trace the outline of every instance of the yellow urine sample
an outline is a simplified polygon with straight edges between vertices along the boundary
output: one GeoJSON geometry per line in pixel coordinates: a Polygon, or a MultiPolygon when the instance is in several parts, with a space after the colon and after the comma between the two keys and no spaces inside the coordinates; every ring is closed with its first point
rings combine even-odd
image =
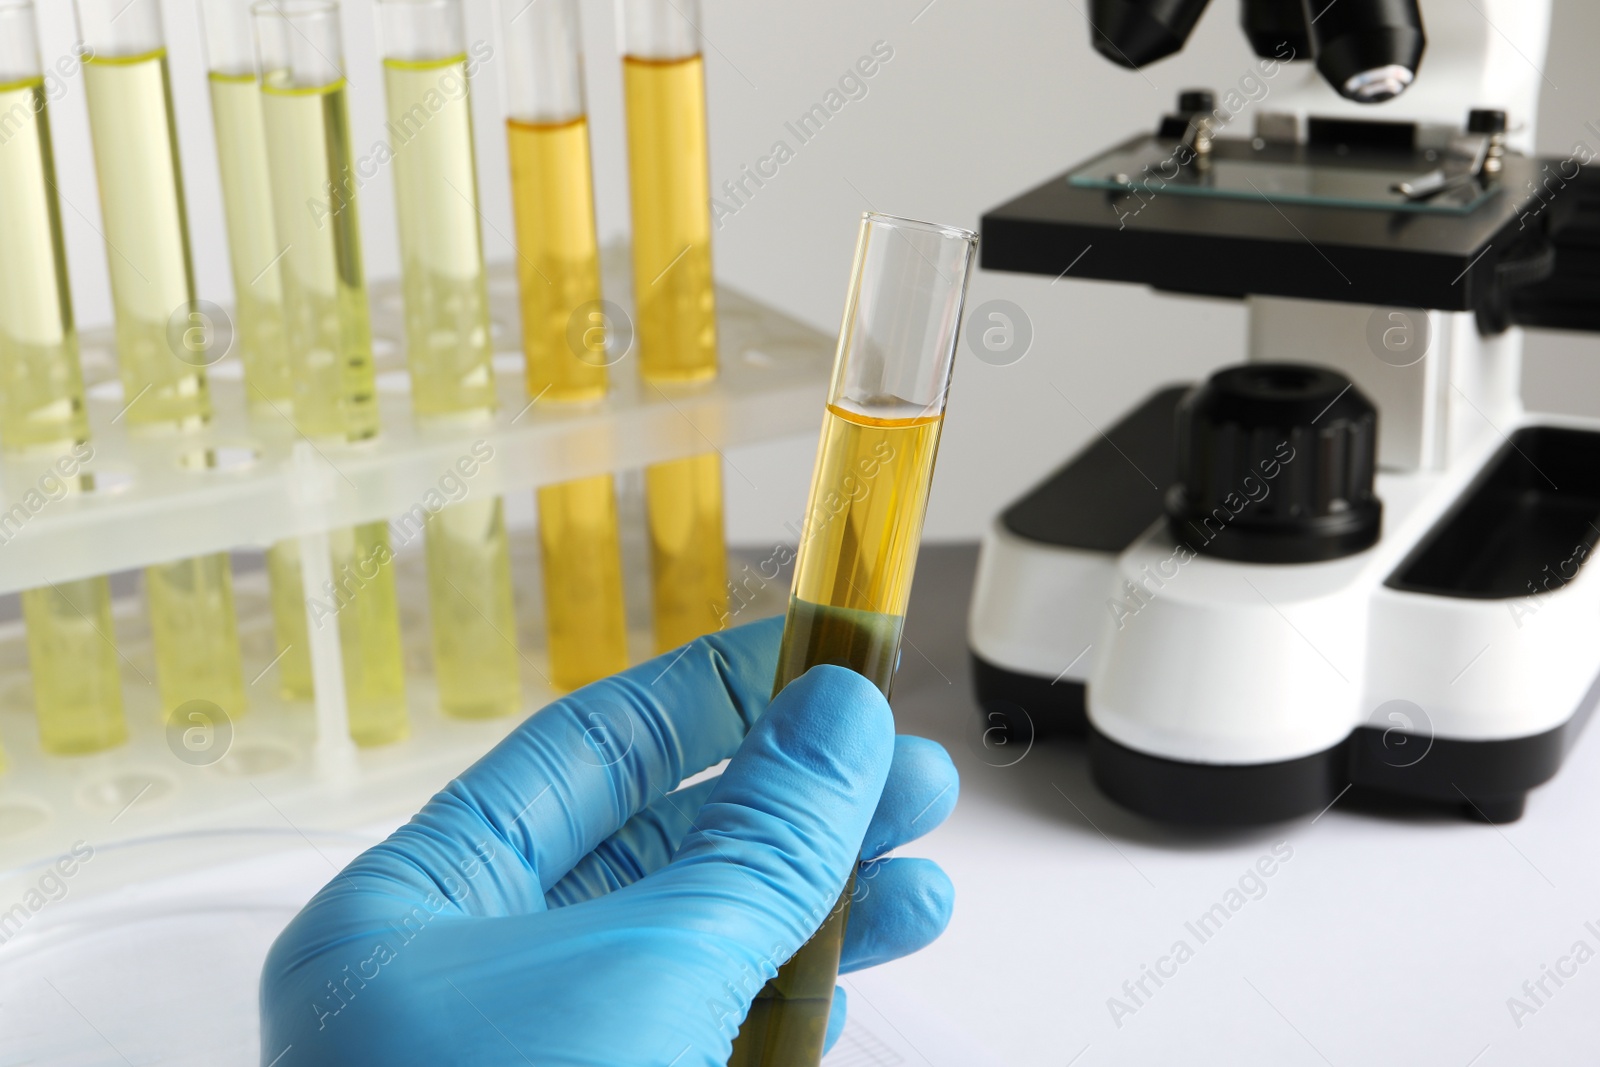
{"type": "Polygon", "coordinates": [[[278,651],[276,662],[280,695],[286,700],[311,700],[314,694],[299,543],[287,538],[271,546],[267,553],[269,588],[275,646],[278,651]]]}
{"type": "MultiPolygon", "coordinates": [[[[464,55],[433,61],[384,60],[384,76],[393,149],[408,363],[411,376],[413,410],[420,419],[492,410],[496,403],[485,271],[479,228],[471,109],[464,55]]],[[[483,718],[509,714],[521,707],[520,663],[512,604],[509,551],[500,499],[493,498],[452,504],[428,519],[425,541],[436,677],[442,711],[458,718],[483,718]]]]}
{"type": "Polygon", "coordinates": [[[697,55],[683,59],[659,60],[623,57],[631,202],[634,291],[641,373],[650,381],[702,381],[716,376],[717,348],[711,252],[710,197],[703,60],[697,55]]]}
{"type": "Polygon", "coordinates": [[[544,124],[510,120],[507,125],[518,255],[518,265],[528,395],[546,400],[580,402],[602,399],[607,390],[606,324],[600,308],[601,283],[592,186],[588,124],[585,116],[565,122],[544,124]],[[584,317],[574,323],[575,312],[584,317]]]}
{"type": "MultiPolygon", "coordinates": [[[[633,235],[633,273],[641,376],[654,383],[707,381],[717,374],[717,359],[703,62],[699,56],[668,60],[623,57],[633,235]]],[[[655,645],[661,652],[720,627],[726,611],[725,547],[723,541],[720,457],[709,455],[650,467],[646,474],[651,549],[655,645]]]]}
{"type": "Polygon", "coordinates": [[[8,452],[67,447],[88,437],[88,426],[68,282],[45,93],[42,80],[36,79],[0,84],[0,235],[0,362],[0,446],[8,452]]]}
{"type": "Polygon", "coordinates": [[[280,248],[287,248],[279,262],[293,394],[293,417],[298,429],[309,437],[360,440],[378,433],[379,418],[368,309],[360,247],[359,225],[344,80],[310,90],[279,83],[286,75],[271,75],[262,87],[262,111],[267,140],[274,220],[280,248]]]}
{"type": "Polygon", "coordinates": [[[108,580],[102,576],[23,591],[21,598],[41,745],[48,753],[77,754],[99,751],[122,743],[127,736],[108,580]]]}
{"type": "Polygon", "coordinates": [[[157,684],[164,713],[170,719],[185,702],[200,700],[214,705],[233,720],[245,712],[244,684],[228,554],[215,554],[147,567],[144,572],[152,638],[157,670],[157,684]]]}
{"type": "MultiPolygon", "coordinates": [[[[279,269],[280,251],[274,224],[261,93],[254,74],[234,74],[212,71],[209,80],[232,278],[236,297],[234,315],[235,343],[244,371],[248,405],[254,417],[272,420],[292,413],[292,376],[285,332],[283,296],[279,269]]],[[[313,694],[297,544],[289,540],[273,546],[267,554],[269,593],[273,614],[280,696],[292,700],[309,700],[313,694]]]]}
{"type": "Polygon", "coordinates": [[[374,522],[331,532],[329,538],[334,588],[326,591],[329,599],[313,604],[317,626],[338,624],[351,738],[360,746],[374,746],[404,739],[409,733],[394,565],[386,523],[374,522]]]}
{"type": "Polygon", "coordinates": [[[793,586],[794,597],[812,604],[901,617],[907,606],[943,415],[926,415],[906,404],[847,406],[835,403],[827,407],[793,586]]]}
{"type": "MultiPolygon", "coordinates": [[[[834,403],[827,408],[775,678],[774,695],[813,666],[826,663],[850,667],[890,693],[943,418],[902,404],[865,405],[857,409],[834,403]]],[[[734,1043],[729,1067],[813,1067],[820,1062],[855,882],[853,873],[844,893],[813,936],[757,995],[734,1043]]]]}
{"type": "Polygon", "coordinates": [[[453,717],[473,719],[507,715],[521,708],[520,655],[517,647],[507,537],[501,499],[468,500],[448,506],[432,516],[426,525],[425,544],[436,675],[443,712],[453,717]]]}
{"type": "Polygon", "coordinates": [[[727,574],[723,522],[721,457],[713,453],[654,465],[646,469],[646,498],[651,560],[654,641],[657,652],[666,651],[722,627],[727,613],[727,574]]]}
{"type": "Polygon", "coordinates": [[[627,635],[617,508],[612,476],[602,475],[537,489],[539,529],[552,682],[560,689],[572,690],[620,671],[627,666],[627,635]]]}
{"type": "Polygon", "coordinates": [[[113,302],[117,351],[129,425],[193,428],[210,418],[211,404],[203,368],[178,357],[182,347],[168,331],[176,313],[180,332],[195,296],[188,230],[165,48],[132,57],[86,57],[83,70],[113,302]]]}
{"type": "Polygon", "coordinates": [[[274,225],[261,94],[254,74],[210,73],[209,80],[232,279],[236,297],[234,315],[235,345],[243,366],[250,408],[264,415],[290,411],[292,382],[284,331],[283,297],[278,266],[280,250],[274,225]]]}
{"type": "Polygon", "coordinates": [[[491,409],[496,406],[486,280],[479,225],[471,109],[464,55],[437,61],[383,60],[398,215],[406,343],[414,412],[421,417],[491,409]]]}
{"type": "MultiPolygon", "coordinates": [[[[587,120],[582,116],[560,123],[507,122],[519,256],[519,274],[528,396],[558,403],[601,400],[608,388],[605,316],[599,305],[601,293],[587,120]]],[[[617,511],[613,478],[603,475],[540,488],[536,494],[552,682],[560,689],[573,689],[626,668],[628,656],[617,511]]]]}

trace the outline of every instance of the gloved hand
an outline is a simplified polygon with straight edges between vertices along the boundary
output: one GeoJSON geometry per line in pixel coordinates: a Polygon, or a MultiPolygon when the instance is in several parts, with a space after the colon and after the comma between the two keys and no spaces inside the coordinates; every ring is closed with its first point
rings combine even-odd
{"type": "MultiPolygon", "coordinates": [[[[434,798],[411,822],[349,864],[281,933],[267,957],[261,984],[262,1065],[536,1065],[540,1067],[721,1067],[753,995],[820,925],[860,854],[875,858],[935,827],[953,810],[957,772],[940,745],[895,735],[888,704],[869,682],[842,667],[814,668],[768,704],[782,623],[775,618],[714,635],[574,693],[538,712],[434,798]],[[670,793],[685,777],[732,756],[715,780],[670,793]]],[[[890,858],[863,866],[844,950],[844,970],[865,967],[915,951],[943,932],[954,898],[947,876],[929,860],[890,858]]],[[[843,1026],[843,996],[836,993],[829,1042],[843,1026]]]]}

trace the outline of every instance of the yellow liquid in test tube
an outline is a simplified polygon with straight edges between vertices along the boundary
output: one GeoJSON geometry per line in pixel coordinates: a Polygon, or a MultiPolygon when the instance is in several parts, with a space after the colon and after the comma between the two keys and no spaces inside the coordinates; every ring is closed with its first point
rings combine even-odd
{"type": "Polygon", "coordinates": [[[559,689],[573,689],[615,673],[627,667],[626,623],[614,481],[609,474],[539,488],[537,492],[538,514],[552,680],[559,689]]]}
{"type": "Polygon", "coordinates": [[[425,545],[437,680],[443,711],[458,718],[488,718],[512,713],[520,708],[522,699],[507,536],[500,498],[465,501],[446,507],[431,517],[426,528],[425,545]]]}
{"type": "MultiPolygon", "coordinates": [[[[510,120],[508,130],[519,257],[519,273],[528,395],[549,402],[581,402],[602,399],[608,385],[603,333],[593,333],[588,322],[573,323],[574,315],[600,314],[601,284],[592,190],[587,120],[581,116],[571,121],[545,124],[510,120]]],[[[537,495],[544,592],[552,680],[559,689],[574,689],[627,667],[627,637],[617,510],[613,477],[602,475],[540,488],[537,495]]]]}
{"type": "Polygon", "coordinates": [[[170,719],[183,704],[201,700],[215,706],[233,720],[245,712],[244,686],[228,555],[220,553],[146,568],[144,574],[161,701],[164,712],[170,719]]]}
{"type": "MultiPolygon", "coordinates": [[[[711,247],[703,62],[699,55],[669,61],[623,57],[633,226],[633,273],[641,376],[653,384],[709,381],[718,371],[711,247]]],[[[655,647],[662,652],[720,627],[725,616],[727,601],[720,456],[707,455],[648,468],[646,486],[651,548],[655,647]]]]}
{"type": "Polygon", "coordinates": [[[361,257],[359,227],[344,81],[316,88],[278,87],[270,80],[263,85],[262,109],[267,138],[274,219],[280,248],[286,248],[280,266],[293,394],[293,419],[301,432],[312,438],[365,439],[378,433],[379,421],[368,307],[361,257]]]}
{"type": "MultiPolygon", "coordinates": [[[[895,668],[943,416],[922,414],[909,406],[857,409],[828,405],[774,687],[774,695],[815,664],[843,665],[861,673],[888,695],[895,668]]],[[[734,1045],[728,1067],[813,1067],[821,1058],[854,884],[853,874],[842,896],[816,933],[757,995],[734,1045]]]]}
{"type": "Polygon", "coordinates": [[[649,529],[653,602],[654,640],[657,651],[666,651],[720,628],[725,621],[727,605],[727,572],[724,528],[721,456],[713,453],[651,466],[646,471],[647,524],[649,529]]]}
{"type": "MultiPolygon", "coordinates": [[[[184,325],[194,297],[193,274],[165,48],[134,56],[85,59],[84,75],[113,296],[118,358],[124,390],[125,418],[132,426],[184,430],[196,429],[210,417],[211,407],[203,369],[180,358],[168,327],[175,320],[184,325]]],[[[231,716],[243,712],[243,692],[227,556],[221,555],[146,568],[146,584],[161,696],[167,713],[188,699],[210,699],[231,716]]]]}
{"type": "Polygon", "coordinates": [[[40,78],[0,85],[0,115],[19,125],[0,141],[0,226],[4,247],[0,247],[0,445],[7,451],[66,448],[88,437],[88,426],[68,284],[58,199],[54,191],[54,168],[44,86],[40,78]]]}
{"type": "Polygon", "coordinates": [[[652,382],[703,381],[716,377],[717,347],[711,253],[711,229],[703,61],[698,55],[680,60],[623,59],[633,228],[633,277],[642,375],[652,382]]]}
{"type": "MultiPolygon", "coordinates": [[[[906,611],[943,416],[923,415],[908,405],[848,407],[835,404],[827,406],[821,445],[814,473],[811,509],[802,532],[806,542],[797,562],[793,593],[797,599],[825,607],[900,616],[906,611]]],[[[877,672],[854,668],[886,688],[887,682],[877,672]]]]}
{"type": "Polygon", "coordinates": [[[598,248],[594,218],[588,125],[585,116],[566,122],[545,124],[510,120],[507,126],[517,238],[519,279],[528,395],[545,401],[578,402],[599,400],[607,393],[608,381],[605,350],[573,349],[573,313],[596,304],[602,297],[598,248]]]}
{"type": "Polygon", "coordinates": [[[198,427],[210,417],[211,405],[203,369],[178,358],[169,337],[169,323],[189,307],[195,294],[165,48],[132,57],[86,58],[83,69],[111,280],[118,360],[124,389],[125,421],[132,426],[198,427]]]}
{"type": "MultiPolygon", "coordinates": [[[[440,61],[383,60],[394,162],[402,264],[402,287],[413,409],[420,419],[488,414],[496,405],[485,271],[477,211],[471,110],[464,54],[440,61]]],[[[512,604],[509,549],[499,498],[453,503],[430,517],[424,530],[436,676],[442,710],[455,717],[479,718],[510,714],[521,706],[520,662],[512,604]]]]}
{"type": "MultiPolygon", "coordinates": [[[[379,419],[344,81],[307,89],[287,84],[271,73],[261,87],[277,242],[286,250],[280,262],[295,424],[307,437],[351,441],[369,438],[378,433],[379,419]]],[[[329,533],[335,588],[321,604],[320,624],[338,624],[351,737],[359,744],[377,746],[409,735],[397,601],[387,527],[376,522],[329,533]]],[[[281,643],[303,631],[292,619],[286,590],[274,608],[275,629],[281,643]]],[[[276,545],[272,562],[288,590],[291,572],[298,586],[298,552],[276,545]]]]}
{"type": "Polygon", "coordinates": [[[336,531],[328,535],[335,588],[319,610],[317,626],[333,623],[323,609],[333,610],[339,627],[351,738],[360,746],[380,745],[403,739],[409,734],[404,688],[403,655],[393,563],[386,523],[376,522],[336,531]]]}
{"type": "Polygon", "coordinates": [[[260,92],[255,75],[212,72],[209,79],[231,269],[236,297],[234,320],[236,349],[243,364],[250,408],[269,419],[277,408],[287,414],[292,400],[292,382],[284,333],[283,302],[278,265],[280,251],[274,227],[260,92]]]}
{"type": "Polygon", "coordinates": [[[476,176],[464,55],[441,61],[414,62],[389,59],[383,61],[394,162],[408,361],[415,413],[423,417],[492,410],[495,405],[485,271],[476,209],[476,176]]]}
{"type": "Polygon", "coordinates": [[[103,576],[25,591],[21,595],[41,745],[48,752],[59,754],[82,754],[112,747],[127,739],[117,653],[114,642],[109,583],[103,576]]]}
{"type": "MultiPolygon", "coordinates": [[[[254,75],[213,72],[209,77],[232,276],[236,298],[234,317],[235,342],[244,370],[248,406],[255,417],[269,423],[289,417],[292,410],[292,376],[288,358],[279,267],[280,253],[274,226],[260,88],[254,75]]],[[[275,545],[268,552],[269,587],[278,649],[277,668],[280,692],[286,699],[305,700],[312,697],[309,645],[305,638],[304,596],[299,583],[298,548],[292,541],[275,545]]]]}
{"type": "Polygon", "coordinates": [[[275,646],[278,651],[277,669],[280,696],[288,700],[311,700],[314,696],[299,543],[292,539],[273,544],[267,553],[269,590],[275,646]]]}
{"type": "MultiPolygon", "coordinates": [[[[68,283],[44,86],[40,78],[0,84],[0,114],[11,124],[9,136],[0,137],[0,266],[0,445],[7,453],[72,453],[75,461],[87,457],[88,427],[68,283]]],[[[41,744],[49,752],[65,754],[95,751],[116,745],[127,737],[107,578],[95,577],[22,592],[21,597],[41,744]]]]}

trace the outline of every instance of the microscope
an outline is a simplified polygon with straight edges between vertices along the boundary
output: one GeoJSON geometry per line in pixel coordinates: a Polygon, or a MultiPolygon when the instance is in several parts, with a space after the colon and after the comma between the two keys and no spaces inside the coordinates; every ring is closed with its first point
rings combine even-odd
{"type": "MultiPolygon", "coordinates": [[[[1322,811],[1352,788],[1386,806],[1447,808],[1490,823],[1519,819],[1529,791],[1555,774],[1600,691],[1600,567],[1584,566],[1600,535],[1600,421],[1524,412],[1519,393],[1523,327],[1600,331],[1600,178],[1588,164],[1600,147],[1600,129],[1562,158],[1534,158],[1531,141],[1550,21],[1549,2],[1505,0],[1241,0],[1241,25],[1257,59],[1223,85],[1184,93],[1156,125],[983,215],[981,267],[1245,301],[1249,326],[1245,359],[1200,383],[1159,389],[993,520],[983,539],[968,629],[976,689],[990,745],[1066,735],[1084,738],[1093,781],[1115,802],[1159,821],[1255,825],[1322,811]]],[[[1137,69],[1182,49],[1208,0],[1094,0],[1087,11],[1095,50],[1112,63],[1137,69]]]]}

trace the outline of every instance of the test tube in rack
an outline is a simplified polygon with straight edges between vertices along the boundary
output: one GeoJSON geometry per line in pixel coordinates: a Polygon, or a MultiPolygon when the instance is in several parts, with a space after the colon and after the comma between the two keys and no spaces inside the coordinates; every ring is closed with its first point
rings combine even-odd
{"type": "MultiPolygon", "coordinates": [[[[634,299],[641,376],[649,386],[665,391],[711,380],[717,375],[717,341],[711,253],[711,224],[704,71],[698,32],[699,6],[696,0],[620,0],[632,226],[634,299]]],[[[655,641],[658,650],[666,650],[720,627],[726,614],[727,586],[721,456],[711,453],[651,466],[646,471],[647,520],[649,525],[655,641]]]]}
{"type": "MultiPolygon", "coordinates": [[[[32,0],[0,0],[0,114],[18,124],[0,142],[0,279],[0,445],[9,456],[39,457],[40,484],[77,492],[83,483],[82,466],[92,455],[64,249],[45,88],[32,0]]],[[[127,735],[107,579],[103,576],[46,585],[21,594],[40,741],[46,751],[62,754],[96,751],[119,744],[127,735]]]]}
{"type": "MultiPolygon", "coordinates": [[[[578,404],[602,400],[608,388],[610,314],[602,302],[579,15],[576,0],[547,0],[525,7],[512,0],[501,5],[508,138],[518,253],[518,269],[528,397],[537,403],[578,404]]],[[[617,505],[613,476],[605,474],[538,488],[537,504],[551,675],[558,688],[573,689],[627,667],[627,637],[617,505]]]]}
{"type": "MultiPolygon", "coordinates": [[[[284,331],[283,298],[278,264],[283,250],[278,245],[273,219],[262,110],[248,0],[205,0],[202,10],[211,101],[231,270],[235,294],[234,335],[243,369],[247,404],[253,418],[266,422],[288,418],[292,410],[292,380],[284,331]]],[[[279,690],[287,700],[309,700],[312,695],[311,668],[296,544],[281,541],[268,549],[268,568],[279,690]]]]}
{"type": "MultiPolygon", "coordinates": [[[[396,191],[406,346],[413,409],[420,422],[472,422],[490,419],[496,404],[485,265],[480,235],[469,75],[481,56],[468,54],[460,0],[380,0],[377,6],[396,191]]],[[[442,711],[459,719],[507,715],[521,708],[520,655],[512,599],[509,548],[501,498],[493,496],[455,502],[428,517],[424,530],[436,680],[442,711]]]]}
{"type": "Polygon", "coordinates": [[[243,365],[248,405],[269,418],[277,406],[287,409],[292,399],[291,376],[284,335],[283,299],[278,264],[281,250],[274,229],[260,91],[256,71],[249,0],[204,0],[202,11],[205,34],[207,68],[231,272],[235,292],[234,325],[235,345],[243,365]]]}
{"type": "MultiPolygon", "coordinates": [[[[164,433],[193,431],[210,419],[211,406],[204,368],[212,353],[188,348],[195,317],[206,314],[197,304],[165,42],[159,0],[75,0],[80,36],[85,49],[84,78],[114,310],[116,346],[126,405],[120,415],[137,432],[164,433]]],[[[203,701],[236,718],[246,710],[229,559],[220,554],[151,565],[144,573],[160,700],[169,717],[191,701],[203,701]]]]}
{"type": "MultiPolygon", "coordinates": [[[[377,435],[379,423],[367,295],[360,250],[357,186],[352,160],[338,3],[333,0],[262,0],[252,6],[275,230],[283,254],[280,266],[293,401],[292,417],[299,432],[312,440],[355,442],[377,435]]],[[[409,735],[394,567],[387,525],[380,521],[328,533],[332,582],[319,609],[308,604],[308,640],[314,613],[316,626],[337,625],[350,736],[360,745],[378,745],[409,735]]],[[[283,555],[279,575],[284,582],[299,581],[306,561],[283,555]]]]}

